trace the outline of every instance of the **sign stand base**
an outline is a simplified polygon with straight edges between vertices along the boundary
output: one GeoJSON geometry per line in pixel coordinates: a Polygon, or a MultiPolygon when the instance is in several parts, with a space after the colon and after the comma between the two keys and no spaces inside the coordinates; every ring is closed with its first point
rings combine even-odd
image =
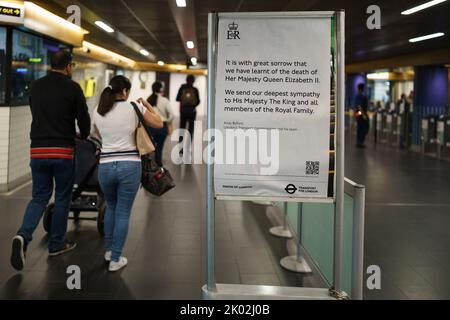
{"type": "Polygon", "coordinates": [[[256,285],[230,284],[216,284],[216,289],[210,291],[206,285],[202,287],[202,295],[204,300],[286,300],[337,300],[329,294],[329,289],[325,288],[288,287],[256,285]]]}
{"type": "Polygon", "coordinates": [[[283,226],[275,226],[277,227],[272,227],[269,231],[271,234],[277,237],[291,239],[293,236],[290,230],[286,228],[283,226]]]}
{"type": "Polygon", "coordinates": [[[301,257],[299,258],[295,255],[291,256],[289,256],[284,258],[280,260],[280,265],[284,268],[290,271],[298,273],[311,273],[312,271],[311,269],[305,260],[301,257]]]}

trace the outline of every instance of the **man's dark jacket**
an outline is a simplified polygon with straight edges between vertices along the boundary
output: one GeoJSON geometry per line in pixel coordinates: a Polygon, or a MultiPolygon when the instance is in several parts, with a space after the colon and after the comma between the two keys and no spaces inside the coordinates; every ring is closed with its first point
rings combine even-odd
{"type": "Polygon", "coordinates": [[[74,146],[76,134],[75,120],[76,120],[80,131],[80,138],[84,139],[88,137],[90,132],[90,117],[83,92],[79,84],[73,81],[67,76],[58,72],[51,72],[46,76],[37,80],[33,83],[30,89],[29,99],[32,116],[32,122],[30,135],[32,148],[37,147],[67,147],[74,146]]]}

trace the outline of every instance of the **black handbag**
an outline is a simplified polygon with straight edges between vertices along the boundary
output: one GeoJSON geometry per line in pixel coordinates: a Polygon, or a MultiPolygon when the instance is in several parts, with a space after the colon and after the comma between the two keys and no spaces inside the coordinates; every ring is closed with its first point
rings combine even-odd
{"type": "MultiPolygon", "coordinates": [[[[155,159],[155,151],[141,156],[142,173],[141,180],[142,187],[149,192],[157,196],[160,196],[176,186],[172,177],[170,173],[166,168],[158,166],[155,159]]],[[[143,127],[147,128],[142,114],[139,110],[136,104],[132,102],[132,104],[140,122],[143,127]]],[[[151,136],[148,129],[146,131],[151,141],[155,145],[151,136]]]]}
{"type": "Polygon", "coordinates": [[[142,165],[142,175],[141,182],[143,187],[149,192],[157,196],[161,196],[162,195],[171,189],[175,187],[175,184],[172,177],[170,173],[166,168],[158,166],[154,158],[154,152],[149,154],[148,154],[141,157],[142,165]]]}

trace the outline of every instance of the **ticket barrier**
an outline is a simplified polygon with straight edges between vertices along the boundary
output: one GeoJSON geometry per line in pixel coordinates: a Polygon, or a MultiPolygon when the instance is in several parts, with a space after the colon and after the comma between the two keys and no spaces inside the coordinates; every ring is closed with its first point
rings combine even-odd
{"type": "Polygon", "coordinates": [[[450,115],[442,115],[437,121],[437,155],[438,159],[450,161],[450,115]]]}
{"type": "Polygon", "coordinates": [[[410,148],[411,144],[411,139],[412,131],[411,133],[412,127],[412,122],[411,113],[409,112],[407,113],[403,112],[405,113],[401,113],[401,119],[399,120],[400,140],[400,148],[410,148]]]}
{"type": "Polygon", "coordinates": [[[393,112],[389,115],[390,117],[390,127],[388,143],[392,146],[395,147],[400,147],[400,143],[402,123],[402,115],[395,112],[393,112]]]}
{"type": "Polygon", "coordinates": [[[410,115],[404,112],[398,113],[392,113],[392,119],[387,118],[389,123],[390,121],[390,129],[389,144],[394,147],[399,148],[408,148],[410,144],[410,128],[409,123],[410,119],[410,115]]]}
{"type": "Polygon", "coordinates": [[[433,157],[437,157],[438,155],[437,122],[437,116],[433,115],[430,115],[423,118],[421,122],[421,148],[422,154],[433,157]]]}
{"type": "Polygon", "coordinates": [[[388,141],[388,135],[389,131],[388,124],[388,112],[385,110],[381,110],[378,114],[377,122],[379,123],[379,128],[377,136],[377,142],[382,143],[387,143],[388,141]]]}
{"type": "Polygon", "coordinates": [[[377,110],[375,110],[375,111],[369,114],[370,127],[369,132],[372,136],[374,143],[377,143],[378,139],[379,127],[380,122],[379,119],[379,114],[377,110]]]}

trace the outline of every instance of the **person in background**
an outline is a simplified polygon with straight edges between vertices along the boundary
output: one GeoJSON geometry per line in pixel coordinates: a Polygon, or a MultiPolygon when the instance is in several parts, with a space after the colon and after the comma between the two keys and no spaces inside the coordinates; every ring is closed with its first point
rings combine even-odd
{"type": "MultiPolygon", "coordinates": [[[[188,75],[186,79],[186,83],[181,86],[177,94],[176,101],[180,102],[180,129],[186,129],[186,125],[189,125],[188,129],[190,136],[192,142],[194,131],[194,125],[196,117],[196,108],[200,103],[199,92],[197,88],[193,86],[196,78],[192,75],[188,75]]],[[[181,135],[179,139],[179,143],[183,141],[183,136],[181,135]]],[[[183,154],[183,150],[181,150],[179,154],[183,154]]]]}
{"type": "Polygon", "coordinates": [[[154,107],[154,109],[161,118],[164,123],[163,129],[157,129],[151,128],[150,131],[154,141],[155,145],[155,149],[156,161],[159,166],[163,166],[162,161],[163,149],[165,140],[168,134],[168,127],[173,120],[173,113],[170,105],[170,101],[162,95],[163,87],[163,82],[155,81],[152,86],[152,93],[147,100],[150,105],[154,107]]]}
{"type": "Polygon", "coordinates": [[[368,98],[364,93],[365,85],[362,83],[358,85],[358,93],[355,98],[355,103],[354,103],[356,119],[357,119],[357,141],[356,148],[365,148],[364,141],[365,143],[365,138],[369,130],[369,120],[367,110],[368,112],[368,98]]]}
{"type": "MultiPolygon", "coordinates": [[[[131,209],[141,181],[141,159],[137,150],[135,134],[139,122],[138,117],[131,103],[127,101],[131,88],[131,84],[128,78],[120,75],[112,78],[108,86],[103,91],[100,97],[99,105],[93,110],[93,132],[90,134],[102,142],[98,173],[99,182],[106,201],[106,211],[104,222],[106,251],[104,257],[109,262],[109,271],[116,271],[126,266],[128,262],[122,254],[128,231],[131,209]]],[[[140,98],[138,107],[144,118],[147,125],[154,128],[163,128],[163,123],[160,117],[144,99],[140,98]]]]}
{"type": "Polygon", "coordinates": [[[86,101],[81,88],[78,84],[70,79],[72,72],[72,54],[68,51],[62,50],[53,54],[51,58],[51,70],[48,75],[35,81],[30,87],[29,100],[32,116],[31,133],[30,165],[32,174],[32,198],[27,207],[24,215],[23,222],[12,242],[11,265],[17,270],[22,270],[24,266],[27,248],[32,239],[33,234],[54,191],[55,191],[55,205],[53,211],[48,249],[51,257],[71,251],[76,247],[76,243],[65,239],[69,211],[74,180],[74,150],[76,134],[76,120],[80,131],[79,138],[84,139],[88,137],[90,129],[90,118],[86,101]]]}

